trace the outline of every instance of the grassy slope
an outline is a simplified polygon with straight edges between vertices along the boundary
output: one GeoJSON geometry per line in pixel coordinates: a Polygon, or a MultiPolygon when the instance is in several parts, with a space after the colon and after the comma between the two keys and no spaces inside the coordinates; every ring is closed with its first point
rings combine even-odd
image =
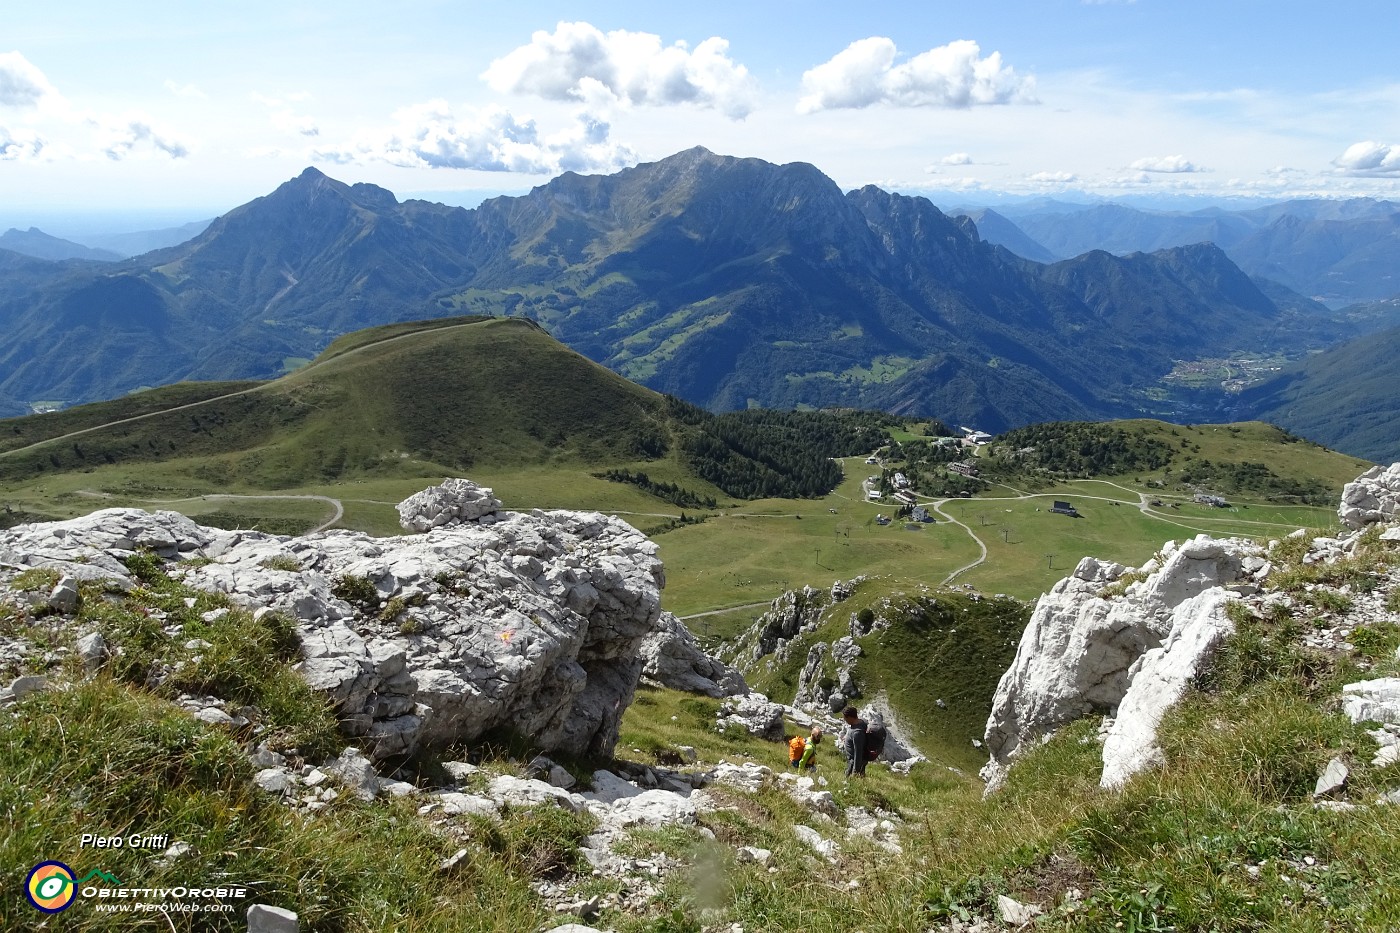
{"type": "MultiPolygon", "coordinates": [[[[823,608],[820,626],[791,651],[786,661],[764,660],[747,673],[751,686],[782,702],[792,702],[809,645],[817,641],[831,642],[850,634],[850,617],[867,610],[889,626],[856,640],[863,652],[856,666],[856,679],[864,691],[863,702],[884,694],[898,716],[901,731],[933,762],[975,772],[986,758],[971,742],[982,737],[997,681],[1010,662],[1029,614],[1029,607],[1013,599],[990,599],[959,590],[918,587],[909,591],[885,577],[862,582],[848,599],[823,608]]],[[[824,673],[834,679],[835,668],[828,655],[824,673]]]]}
{"type": "MultiPolygon", "coordinates": [[[[1400,774],[1366,765],[1376,744],[1331,707],[1339,685],[1361,675],[1355,660],[1311,657],[1299,644],[1299,620],[1251,620],[1230,640],[1210,674],[1162,724],[1166,767],[1142,774],[1117,793],[1098,789],[1100,754],[1094,719],[1075,724],[1019,761],[1004,791],[984,802],[977,784],[936,764],[917,766],[907,778],[875,765],[864,782],[844,783],[835,750],[823,745],[816,769],[839,808],[880,808],[898,820],[900,854],[885,852],[816,817],[771,783],[754,794],[720,788],[697,828],[635,829],[623,850],[648,859],[662,853],[683,863],[637,911],[606,910],[592,924],[624,933],[693,933],[734,923],[767,933],[835,933],[857,929],[922,933],[951,918],[992,917],[1001,893],[1046,908],[1040,931],[1391,930],[1400,919],[1400,806],[1377,806],[1342,814],[1315,809],[1308,796],[1319,768],[1337,753],[1353,762],[1350,797],[1363,801],[1396,787],[1400,774]],[[833,861],[815,858],[792,831],[801,823],[841,843],[833,861]],[[767,865],[738,861],[737,848],[748,844],[772,850],[767,865]]],[[[275,616],[257,623],[238,609],[214,625],[197,620],[222,597],[205,595],[186,608],[183,591],[147,574],[148,587],[107,600],[94,586],[85,587],[82,613],[127,652],[95,681],[70,690],[42,692],[0,712],[0,805],[15,816],[0,839],[0,926],[17,932],[51,927],[18,893],[28,865],[60,858],[82,871],[99,866],[131,885],[163,886],[226,879],[250,886],[258,900],[298,909],[304,928],[339,931],[532,929],[555,922],[530,885],[543,879],[570,884],[579,898],[619,890],[616,881],[593,877],[575,853],[592,820],[556,810],[511,810],[500,826],[418,815],[416,799],[362,803],[345,793],[315,819],[298,817],[255,788],[237,735],[195,721],[167,700],[174,691],[233,685],[273,732],[309,748],[319,743],[327,720],[304,698],[278,704],[294,684],[275,616]],[[143,686],[146,664],[189,654],[140,611],[159,607],[211,644],[199,661],[154,693],[143,686]],[[116,833],[163,830],[193,847],[171,866],[144,850],[79,851],[76,832],[116,833]],[[467,854],[452,874],[440,875],[436,866],[460,847],[467,854]]],[[[619,755],[653,762],[682,744],[694,746],[704,767],[724,758],[782,766],[784,746],[712,730],[717,701],[644,688],[624,718],[619,755]]],[[[80,903],[62,916],[64,930],[170,929],[163,917],[101,914],[80,903]]],[[[1394,655],[1399,630],[1392,624],[1369,639],[1372,677],[1400,674],[1394,655]]],[[[38,627],[56,648],[69,644],[73,630],[26,617],[17,600],[0,613],[0,625],[38,627]]],[[[234,914],[201,916],[189,929],[242,930],[244,902],[234,914]]],[[[1298,592],[1329,568],[1287,569],[1286,584],[1298,592]]],[[[1367,556],[1363,573],[1400,558],[1393,547],[1367,556]]],[[[483,748],[490,770],[514,770],[502,754],[483,748]]],[[[40,592],[52,582],[39,571],[25,585],[40,592]]]]}

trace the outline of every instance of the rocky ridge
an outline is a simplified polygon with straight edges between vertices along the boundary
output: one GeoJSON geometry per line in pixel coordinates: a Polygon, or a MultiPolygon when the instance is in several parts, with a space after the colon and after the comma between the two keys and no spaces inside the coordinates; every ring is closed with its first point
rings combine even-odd
{"type": "MultiPolygon", "coordinates": [[[[984,734],[990,760],[981,772],[989,793],[999,788],[1017,756],[1075,718],[1104,714],[1102,787],[1118,787],[1141,770],[1162,761],[1155,730],[1163,715],[1179,700],[1243,613],[1263,617],[1292,612],[1296,598],[1275,588],[1279,541],[1265,548],[1249,541],[1201,536],[1183,543],[1168,542],[1152,560],[1136,570],[1088,557],[1038,601],[1012,663],[1000,680],[984,734]]],[[[1368,533],[1393,548],[1400,537],[1400,465],[1373,468],[1345,487],[1337,516],[1351,530],[1338,537],[1316,537],[1307,541],[1300,565],[1331,565],[1354,558],[1368,533]],[[1382,530],[1367,532],[1377,522],[1382,530]]],[[[1303,641],[1312,650],[1354,651],[1349,639],[1358,628],[1396,619],[1385,603],[1390,591],[1400,585],[1393,570],[1363,590],[1344,584],[1331,590],[1349,609],[1339,614],[1316,616],[1303,641]]],[[[1385,748],[1400,742],[1400,712],[1386,705],[1399,695],[1383,680],[1347,685],[1349,712],[1357,723],[1367,718],[1380,722],[1377,741],[1385,748]]],[[[1322,584],[1307,584],[1309,601],[1325,603],[1327,598],[1313,595],[1322,584]]]]}

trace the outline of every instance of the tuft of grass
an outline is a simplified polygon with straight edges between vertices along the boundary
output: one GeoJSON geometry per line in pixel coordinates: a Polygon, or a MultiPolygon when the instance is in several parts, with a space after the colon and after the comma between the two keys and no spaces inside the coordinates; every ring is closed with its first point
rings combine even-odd
{"type": "Polygon", "coordinates": [[[342,599],[366,612],[375,612],[379,605],[379,594],[373,583],[367,577],[351,574],[341,574],[333,580],[331,590],[333,596],[342,599]]]}
{"type": "Polygon", "coordinates": [[[300,572],[304,569],[300,561],[289,555],[275,555],[262,560],[259,565],[266,569],[290,572],[300,572]]]}
{"type": "Polygon", "coordinates": [[[22,592],[34,592],[51,590],[59,581],[60,575],[58,571],[48,568],[32,568],[17,574],[10,582],[10,586],[15,590],[22,592]]]}

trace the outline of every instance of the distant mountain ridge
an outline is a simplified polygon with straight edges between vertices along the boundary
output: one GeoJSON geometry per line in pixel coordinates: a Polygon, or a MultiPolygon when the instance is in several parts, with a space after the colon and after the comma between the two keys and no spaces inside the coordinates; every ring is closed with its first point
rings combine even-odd
{"type": "Polygon", "coordinates": [[[1396,362],[1400,357],[1400,328],[1392,328],[1342,345],[1312,356],[1268,381],[1242,392],[1233,410],[1238,416],[1271,421],[1318,442],[1382,463],[1400,461],[1400,392],[1396,391],[1396,362]]]}
{"type": "Polygon", "coordinates": [[[1231,211],[1213,208],[1183,213],[1143,210],[1119,204],[1073,205],[1055,203],[1004,208],[983,231],[984,237],[1028,258],[1045,261],[1076,256],[1096,249],[1115,253],[1146,252],[1204,242],[1214,243],[1251,276],[1267,278],[1336,307],[1400,295],[1400,204],[1384,200],[1357,198],[1339,201],[1294,200],[1247,210],[1231,211]]]}
{"type": "Polygon", "coordinates": [[[1244,350],[1301,349],[1297,310],[1282,309],[1211,245],[1122,258],[1098,252],[1042,267],[983,240],[972,221],[947,216],[927,201],[869,187],[845,193],[813,166],[719,156],[698,148],[607,176],[563,175],[522,197],[495,198],[472,210],[396,198],[376,185],[345,185],[313,169],[218,219],[191,241],[126,261],[76,271],[0,265],[0,398],[85,401],[181,380],[268,377],[316,355],[336,334],[387,322],[463,314],[526,315],[570,346],[637,382],[712,408],[859,406],[933,415],[994,430],[1033,421],[1138,415],[1148,401],[1142,392],[1179,360],[1244,350]]]}
{"type": "Polygon", "coordinates": [[[36,258],[55,261],[73,259],[109,262],[124,258],[119,254],[109,250],[91,248],[74,242],[49,235],[33,226],[24,232],[13,227],[0,236],[0,248],[36,258]]]}

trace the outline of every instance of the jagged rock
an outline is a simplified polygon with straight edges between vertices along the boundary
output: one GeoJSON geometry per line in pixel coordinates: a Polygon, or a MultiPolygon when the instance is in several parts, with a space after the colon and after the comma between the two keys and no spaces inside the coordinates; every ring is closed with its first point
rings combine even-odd
{"type": "Polygon", "coordinates": [[[1130,569],[1114,561],[1105,561],[1086,556],[1080,560],[1072,574],[1074,578],[1089,583],[1095,583],[1107,586],[1117,580],[1130,569]]]}
{"type": "Polygon", "coordinates": [[[1203,663],[1209,659],[1222,639],[1235,630],[1224,608],[1234,597],[1223,589],[1213,588],[1180,604],[1173,610],[1171,631],[1161,645],[1146,652],[1128,672],[1129,686],[1120,704],[1104,743],[1101,786],[1108,788],[1118,787],[1138,771],[1161,762],[1161,753],[1156,743],[1156,730],[1163,716],[1183,695],[1203,663]]]}
{"type": "Polygon", "coordinates": [[[1330,760],[1316,784],[1313,794],[1314,798],[1326,798],[1335,796],[1343,790],[1349,777],[1349,769],[1345,762],[1340,757],[1335,757],[1330,760]]]}
{"type": "Polygon", "coordinates": [[[1343,686],[1343,710],[1354,724],[1369,721],[1400,724],[1400,677],[1389,677],[1351,683],[1343,686]]]}
{"type": "Polygon", "coordinates": [[[784,656],[783,647],[805,632],[813,630],[819,625],[822,610],[827,605],[828,595],[809,586],[799,590],[785,592],[773,600],[768,611],[759,617],[751,628],[740,638],[741,650],[741,667],[746,667],[771,654],[778,654],[780,658],[784,656]]]}
{"type": "Polygon", "coordinates": [[[10,694],[17,700],[22,699],[28,695],[48,689],[50,684],[48,678],[42,675],[24,675],[13,680],[8,688],[10,694]]]}
{"type": "Polygon", "coordinates": [[[824,838],[818,831],[805,825],[798,824],[793,826],[793,833],[802,841],[823,857],[832,861],[839,852],[839,847],[835,841],[824,838]]]}
{"type": "Polygon", "coordinates": [[[1127,693],[1132,666],[1149,650],[1158,647],[1171,631],[1174,608],[1202,592],[1241,580],[1244,558],[1263,553],[1256,544],[1233,539],[1218,540],[1202,535],[1179,546],[1169,542],[1161,551],[1161,568],[1127,587],[1125,595],[1110,599],[1098,595],[1116,569],[1100,561],[1080,562],[1073,575],[1059,582],[1038,601],[1012,663],[999,682],[984,736],[991,758],[982,775],[992,790],[1003,781],[1007,766],[1020,748],[1070,721],[1095,712],[1112,713],[1127,693]]]}
{"type": "Polygon", "coordinates": [[[736,859],[740,862],[751,862],[763,865],[767,864],[772,855],[771,850],[761,848],[752,846],[744,846],[736,850],[736,859]]]}
{"type": "Polygon", "coordinates": [[[588,804],[588,809],[599,821],[600,830],[607,832],[617,832],[633,826],[659,827],[678,824],[687,825],[695,822],[697,809],[695,803],[686,796],[672,791],[653,789],[639,792],[631,796],[621,797],[609,803],[588,804]]]}
{"type": "MultiPolygon", "coordinates": [[[[54,567],[79,579],[112,578],[128,588],[133,584],[121,560],[143,546],[171,558],[201,554],[212,563],[170,567],[189,585],[226,594],[247,609],[271,609],[296,619],[303,644],[302,676],[333,702],[346,734],[363,737],[376,758],[409,754],[424,746],[468,742],[497,726],[510,726],[544,750],[576,755],[609,755],[641,671],[640,644],[657,626],[663,575],[654,544],[620,520],[596,513],[536,512],[529,515],[492,511],[490,527],[469,520],[421,535],[377,539],[356,532],[334,531],[298,538],[204,528],[175,513],[113,508],[66,522],[31,525],[0,531],[0,560],[17,567],[54,567]],[[358,580],[372,588],[353,604],[334,594],[344,580],[358,580]],[[300,571],[275,570],[265,564],[272,558],[295,559],[300,571]]],[[[462,494],[483,508],[496,506],[480,489],[462,494]]]]}
{"type": "Polygon", "coordinates": [[[792,705],[812,709],[826,709],[836,713],[847,703],[861,695],[861,689],[855,682],[855,660],[861,656],[861,647],[851,636],[843,635],[830,644],[823,642],[814,642],[806,655],[806,661],[797,677],[797,695],[792,701],[792,705]],[[826,655],[832,656],[832,662],[836,667],[836,679],[825,678],[826,655]],[[838,697],[841,705],[835,705],[838,697]]]}
{"type": "Polygon", "coordinates": [[[811,811],[833,817],[838,814],[839,810],[831,791],[814,791],[815,782],[813,778],[805,775],[800,776],[787,772],[778,775],[784,790],[790,797],[811,811]]]}
{"type": "Polygon", "coordinates": [[[298,933],[299,925],[298,914],[288,909],[262,904],[252,904],[247,911],[247,933],[298,933]]]}
{"type": "Polygon", "coordinates": [[[267,743],[263,742],[258,745],[254,752],[249,755],[249,759],[253,766],[261,769],[283,767],[286,763],[286,758],[269,747],[267,743]]]}
{"type": "Polygon", "coordinates": [[[833,581],[829,592],[829,596],[832,603],[841,602],[853,595],[859,583],[866,579],[862,576],[853,579],[848,582],[839,580],[833,581]]]}
{"type": "Polygon", "coordinates": [[[1372,759],[1371,764],[1375,767],[1384,768],[1400,762],[1400,745],[1389,745],[1379,749],[1377,753],[1372,759]]]}
{"type": "Polygon", "coordinates": [[[997,900],[998,913],[1002,921],[1007,924],[1018,927],[1028,925],[1042,912],[1041,908],[1034,905],[1023,904],[1005,895],[998,895],[997,900]]]}
{"type": "Polygon", "coordinates": [[[96,673],[107,659],[108,649],[106,642],[100,632],[92,632],[78,639],[75,646],[75,651],[82,664],[86,675],[90,676],[96,673]]]}
{"type": "Polygon", "coordinates": [[[438,867],[438,873],[449,873],[468,856],[468,849],[463,848],[458,850],[451,856],[441,862],[438,867]]]}
{"type": "Polygon", "coordinates": [[[662,612],[655,631],[642,640],[640,650],[643,661],[643,677],[668,688],[719,698],[747,693],[747,684],[738,670],[708,655],[700,646],[684,623],[670,612],[662,612]]]}
{"type": "Polygon", "coordinates": [[[831,686],[822,686],[824,661],[829,651],[828,643],[819,641],[811,645],[804,665],[798,676],[796,691],[793,704],[800,707],[819,707],[825,705],[830,694],[831,686]]]}
{"type": "Polygon", "coordinates": [[[454,781],[464,781],[481,770],[477,766],[466,762],[456,761],[448,761],[440,763],[442,768],[454,781]]]}
{"type": "Polygon", "coordinates": [[[862,655],[862,648],[849,636],[842,636],[832,643],[831,650],[832,658],[837,670],[836,690],[842,694],[849,701],[862,695],[854,676],[857,659],[862,655]]]}
{"type": "Polygon", "coordinates": [[[461,478],[448,478],[443,484],[426,489],[402,501],[397,507],[402,528],[412,532],[425,532],[433,528],[480,520],[483,516],[495,514],[503,504],[493,497],[491,489],[461,478]]]}
{"type": "Polygon", "coordinates": [[[541,779],[556,787],[566,790],[576,784],[576,779],[562,766],[544,756],[537,756],[528,763],[526,767],[527,775],[533,778],[541,779]]]}
{"type": "Polygon", "coordinates": [[[80,596],[77,578],[71,575],[63,575],[51,591],[46,601],[49,608],[56,612],[72,615],[77,610],[80,596]]]}
{"type": "Polygon", "coordinates": [[[347,747],[335,760],[323,766],[323,770],[340,780],[344,785],[353,791],[362,799],[369,800],[377,796],[379,792],[379,777],[373,765],[357,748],[347,747]]]}
{"type": "Polygon", "coordinates": [[[1344,487],[1338,513],[1342,522],[1352,529],[1358,529],[1375,522],[1395,520],[1400,514],[1400,461],[1387,467],[1375,466],[1344,487]]]}
{"type": "Polygon", "coordinates": [[[265,792],[282,795],[291,792],[297,785],[297,780],[291,773],[280,767],[269,767],[258,772],[254,778],[254,783],[265,792]]]}
{"type": "Polygon", "coordinates": [[[443,813],[447,815],[458,815],[463,814],[483,816],[494,819],[499,815],[500,805],[494,800],[476,795],[448,791],[435,794],[432,798],[439,804],[443,813]]]}
{"type": "Polygon", "coordinates": [[[491,779],[486,793],[496,804],[524,807],[531,807],[543,804],[552,804],[574,812],[582,812],[586,807],[584,799],[545,782],[531,779],[522,779],[507,775],[503,775],[491,779]]]}
{"type": "Polygon", "coordinates": [[[717,730],[722,732],[731,727],[741,727],[751,734],[770,741],[781,741],[784,737],[784,707],[769,700],[760,693],[751,693],[726,699],[718,714],[717,730]]]}
{"type": "Polygon", "coordinates": [[[756,792],[761,789],[766,778],[771,777],[773,771],[768,767],[751,763],[746,763],[738,765],[722,762],[714,770],[712,777],[713,783],[731,786],[750,792],[756,792]]]}

